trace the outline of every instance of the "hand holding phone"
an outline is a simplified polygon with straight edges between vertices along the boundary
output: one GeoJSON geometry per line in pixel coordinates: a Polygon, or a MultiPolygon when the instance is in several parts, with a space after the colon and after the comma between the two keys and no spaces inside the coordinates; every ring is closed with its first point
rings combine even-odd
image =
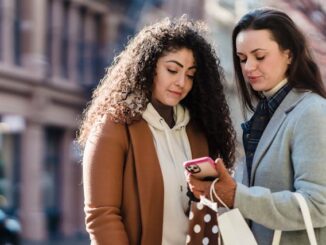
{"type": "Polygon", "coordinates": [[[218,173],[215,168],[215,162],[209,157],[200,157],[202,158],[198,158],[184,162],[183,164],[187,172],[193,176],[199,179],[206,180],[213,180],[218,177],[218,173]]]}

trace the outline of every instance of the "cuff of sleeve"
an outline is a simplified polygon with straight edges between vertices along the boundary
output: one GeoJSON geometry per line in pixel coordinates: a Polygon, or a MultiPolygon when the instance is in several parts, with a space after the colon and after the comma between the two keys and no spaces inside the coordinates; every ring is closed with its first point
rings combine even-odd
{"type": "Polygon", "coordinates": [[[239,208],[240,212],[241,211],[241,207],[243,207],[244,203],[243,203],[245,199],[245,196],[248,196],[249,188],[246,186],[238,182],[237,181],[237,185],[235,193],[234,202],[234,208],[239,208]]]}

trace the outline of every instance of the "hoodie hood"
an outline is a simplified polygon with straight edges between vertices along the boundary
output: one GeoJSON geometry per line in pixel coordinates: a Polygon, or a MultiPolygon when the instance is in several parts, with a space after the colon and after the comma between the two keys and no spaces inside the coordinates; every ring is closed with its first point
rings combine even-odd
{"type": "Polygon", "coordinates": [[[171,129],[170,128],[165,121],[159,114],[155,109],[151,103],[148,103],[147,107],[142,116],[146,122],[157,130],[165,130],[168,128],[169,130],[177,130],[181,128],[186,126],[189,123],[190,119],[189,111],[185,108],[179,104],[173,107],[175,124],[173,128],[171,129]]]}

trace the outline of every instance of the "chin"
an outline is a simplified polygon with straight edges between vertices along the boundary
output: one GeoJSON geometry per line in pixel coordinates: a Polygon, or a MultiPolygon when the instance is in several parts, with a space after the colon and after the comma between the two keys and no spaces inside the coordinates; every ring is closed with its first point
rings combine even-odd
{"type": "Polygon", "coordinates": [[[180,103],[180,100],[175,101],[177,100],[168,100],[170,101],[165,101],[165,103],[164,104],[168,106],[172,106],[171,107],[175,106],[180,103]]]}
{"type": "Polygon", "coordinates": [[[179,103],[168,103],[165,105],[173,107],[177,105],[179,103]]]}
{"type": "Polygon", "coordinates": [[[266,90],[265,88],[258,86],[252,86],[252,89],[257,92],[262,92],[266,90]]]}

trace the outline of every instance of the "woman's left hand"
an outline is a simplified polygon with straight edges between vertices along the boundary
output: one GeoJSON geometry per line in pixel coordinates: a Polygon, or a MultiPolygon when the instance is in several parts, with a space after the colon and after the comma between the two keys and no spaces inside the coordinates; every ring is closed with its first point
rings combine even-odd
{"type": "MultiPolygon", "coordinates": [[[[234,206],[234,199],[236,187],[236,183],[230,175],[228,171],[225,167],[222,159],[219,158],[215,160],[216,163],[215,167],[218,173],[219,179],[215,184],[214,188],[215,188],[217,194],[228,207],[231,208],[234,206]]],[[[208,181],[200,180],[196,178],[191,175],[188,175],[187,180],[190,189],[198,200],[202,194],[209,199],[210,187],[213,181],[208,181]]]]}

